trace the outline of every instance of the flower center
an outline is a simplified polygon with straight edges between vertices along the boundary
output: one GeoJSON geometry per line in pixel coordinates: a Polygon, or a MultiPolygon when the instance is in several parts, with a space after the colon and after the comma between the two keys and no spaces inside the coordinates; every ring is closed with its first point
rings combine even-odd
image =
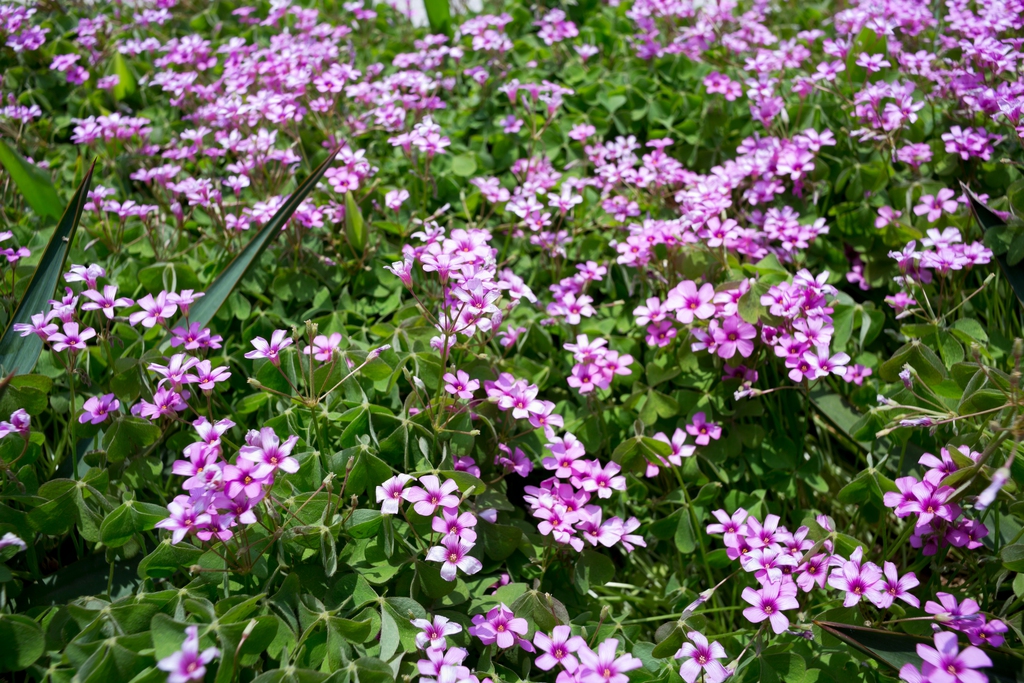
{"type": "Polygon", "coordinates": [[[763,607],[763,610],[765,614],[770,615],[774,612],[774,608],[771,605],[767,605],[763,607]]]}
{"type": "Polygon", "coordinates": [[[449,562],[454,564],[457,563],[458,559],[458,555],[456,553],[453,553],[449,554],[449,562]]]}

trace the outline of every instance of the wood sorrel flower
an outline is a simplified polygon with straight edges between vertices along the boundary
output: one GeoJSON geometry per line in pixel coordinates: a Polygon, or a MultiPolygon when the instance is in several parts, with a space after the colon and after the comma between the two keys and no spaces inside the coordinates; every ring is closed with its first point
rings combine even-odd
{"type": "Polygon", "coordinates": [[[167,683],[184,683],[201,680],[205,677],[207,664],[220,655],[219,649],[213,647],[207,648],[200,654],[199,649],[198,627],[194,625],[186,628],[186,638],[180,650],[157,662],[157,668],[168,673],[167,683]]]}

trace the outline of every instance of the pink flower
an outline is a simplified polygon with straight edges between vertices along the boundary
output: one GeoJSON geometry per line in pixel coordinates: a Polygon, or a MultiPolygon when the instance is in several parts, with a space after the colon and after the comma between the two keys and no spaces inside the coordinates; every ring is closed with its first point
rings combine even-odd
{"type": "Polygon", "coordinates": [[[451,513],[442,508],[441,515],[433,517],[431,524],[432,530],[446,536],[455,536],[469,543],[475,543],[477,537],[476,532],[473,528],[477,522],[476,516],[472,513],[467,511],[460,515],[455,512],[451,513]]]}
{"type": "Polygon", "coordinates": [[[411,624],[423,630],[416,635],[415,642],[419,649],[432,650],[445,650],[447,647],[446,636],[462,632],[462,625],[451,621],[446,617],[434,615],[432,622],[425,619],[412,619],[411,624]]]}
{"type": "Polygon", "coordinates": [[[319,335],[315,336],[311,345],[308,345],[303,348],[303,354],[308,355],[313,355],[314,359],[321,362],[326,362],[332,359],[335,352],[339,350],[342,339],[341,333],[333,333],[329,336],[325,335],[319,335]]]}
{"type": "Polygon", "coordinates": [[[469,633],[478,638],[486,645],[496,643],[499,649],[508,649],[518,644],[532,653],[533,647],[530,643],[521,637],[527,633],[529,629],[526,619],[515,617],[514,613],[503,603],[489,611],[486,616],[482,615],[475,615],[472,620],[474,625],[469,628],[469,633]]]}
{"type": "Polygon", "coordinates": [[[828,584],[838,590],[845,591],[844,607],[850,607],[860,602],[861,598],[866,598],[876,604],[882,599],[879,591],[882,572],[877,566],[869,562],[861,564],[860,559],[860,552],[855,552],[854,557],[847,561],[840,567],[833,570],[828,579],[828,584]]]}
{"type": "Polygon", "coordinates": [[[900,599],[915,607],[920,607],[920,601],[908,591],[920,584],[913,572],[909,572],[902,577],[898,577],[896,567],[894,563],[886,561],[884,565],[884,577],[878,586],[880,597],[874,602],[880,609],[888,609],[896,598],[900,599]]]}
{"type": "Polygon", "coordinates": [[[160,292],[155,299],[150,293],[136,302],[143,310],[129,315],[129,323],[134,326],[140,323],[146,328],[151,328],[158,324],[163,324],[177,312],[177,306],[169,300],[167,292],[160,292]]]}
{"type": "Polygon", "coordinates": [[[958,205],[954,198],[955,194],[954,191],[947,188],[943,188],[938,192],[937,196],[929,195],[924,195],[920,197],[920,203],[914,207],[913,212],[917,216],[926,215],[927,222],[935,222],[940,218],[943,212],[952,213],[956,212],[958,205]]]}
{"type": "Polygon", "coordinates": [[[404,496],[404,488],[407,483],[413,480],[413,477],[405,474],[397,474],[376,487],[376,502],[381,503],[381,514],[398,514],[400,503],[404,496]]]}
{"type": "Polygon", "coordinates": [[[743,610],[744,615],[751,623],[759,623],[768,619],[775,634],[781,634],[789,628],[789,619],[783,614],[784,610],[799,609],[799,604],[795,598],[796,585],[780,583],[764,585],[757,591],[749,587],[745,587],[740,597],[752,606],[743,610]],[[793,595],[788,589],[792,585],[793,595]]]}
{"type": "Polygon", "coordinates": [[[385,205],[389,210],[398,211],[402,205],[410,196],[409,192],[404,189],[395,189],[387,192],[385,196],[385,205]]]}
{"type": "Polygon", "coordinates": [[[752,325],[747,323],[737,316],[728,317],[723,323],[721,327],[714,332],[713,336],[717,346],[717,356],[726,359],[732,358],[737,351],[744,357],[748,357],[753,353],[754,345],[752,341],[757,335],[756,328],[752,325]]]}
{"type": "Polygon", "coordinates": [[[264,358],[270,360],[275,366],[280,364],[279,352],[293,343],[292,339],[287,337],[287,332],[284,330],[275,330],[272,335],[272,339],[269,343],[263,337],[257,337],[250,342],[255,350],[245,353],[244,357],[250,359],[264,358]]]}
{"type": "Polygon", "coordinates": [[[675,659],[685,659],[680,668],[679,674],[686,683],[694,683],[703,670],[706,683],[720,683],[732,674],[718,660],[727,657],[724,648],[717,642],[710,643],[704,635],[696,631],[688,633],[688,637],[693,643],[685,642],[675,655],[675,659]]]}
{"type": "Polygon", "coordinates": [[[102,312],[106,318],[113,319],[114,315],[114,309],[132,306],[134,302],[130,298],[124,297],[117,298],[117,285],[105,285],[102,293],[92,289],[88,289],[82,292],[83,296],[90,300],[82,304],[82,310],[86,311],[91,310],[97,310],[102,312]]]}
{"type": "Polygon", "coordinates": [[[586,646],[586,642],[581,636],[572,636],[570,627],[565,625],[554,626],[550,637],[539,630],[535,633],[533,643],[542,652],[535,661],[536,666],[547,672],[560,663],[567,672],[574,672],[578,667],[578,661],[573,654],[586,646]]]}
{"type": "Polygon", "coordinates": [[[177,544],[189,533],[212,522],[210,514],[194,509],[188,496],[180,495],[167,505],[169,517],[156,523],[154,527],[166,529],[172,532],[172,544],[177,544]]]}
{"type": "Polygon", "coordinates": [[[80,331],[78,323],[72,322],[64,323],[63,329],[63,333],[53,333],[48,337],[48,341],[52,344],[55,351],[59,351],[69,350],[73,353],[87,349],[86,341],[95,337],[95,331],[91,328],[86,328],[80,331]]]}
{"type": "Polygon", "coordinates": [[[99,424],[105,421],[109,417],[109,413],[117,411],[120,406],[120,402],[116,399],[114,394],[110,393],[99,397],[90,397],[85,403],[83,407],[83,412],[79,417],[79,423],[83,423],[99,424]]]}
{"type": "Polygon", "coordinates": [[[472,393],[480,388],[480,384],[479,380],[471,379],[468,373],[462,370],[457,370],[456,374],[449,373],[445,373],[442,379],[446,384],[444,388],[447,392],[464,400],[471,400],[475,394],[472,393]]]}
{"type": "Polygon", "coordinates": [[[611,638],[604,641],[600,644],[596,653],[588,648],[580,648],[578,652],[581,664],[580,669],[580,683],[628,683],[629,679],[626,672],[639,668],[643,665],[642,661],[628,653],[616,658],[618,639],[611,638]]]}
{"type": "Polygon", "coordinates": [[[157,663],[157,668],[168,673],[167,683],[187,683],[191,681],[202,681],[206,675],[206,666],[214,659],[220,656],[220,651],[214,647],[207,648],[200,654],[199,649],[198,626],[192,625],[186,628],[186,638],[180,649],[157,663]]]}
{"type": "Polygon", "coordinates": [[[473,545],[457,536],[448,535],[441,540],[442,545],[430,548],[426,556],[427,561],[443,562],[440,572],[441,577],[447,581],[454,581],[456,577],[456,570],[460,569],[467,574],[476,574],[482,567],[482,563],[467,553],[472,549],[473,545]]]}
{"type": "Polygon", "coordinates": [[[695,319],[707,319],[714,315],[715,307],[712,301],[715,294],[713,285],[705,282],[698,291],[694,282],[688,280],[680,283],[670,292],[666,304],[666,308],[676,311],[676,317],[678,321],[688,325],[695,319]]]}
{"type": "Polygon", "coordinates": [[[702,411],[694,414],[692,423],[686,425],[686,430],[690,435],[695,437],[695,443],[698,445],[707,445],[711,439],[718,440],[721,436],[721,427],[715,423],[707,422],[705,413],[702,411]]]}
{"type": "Polygon", "coordinates": [[[452,493],[458,490],[458,484],[450,478],[441,484],[437,476],[427,475],[419,478],[419,482],[423,487],[415,486],[403,492],[402,497],[407,501],[413,503],[415,512],[424,517],[428,517],[434,514],[438,508],[457,508],[460,502],[460,497],[452,493]]]}
{"type": "Polygon", "coordinates": [[[255,462],[260,466],[257,470],[257,477],[263,478],[279,469],[287,473],[294,473],[298,471],[299,465],[298,461],[290,455],[298,440],[298,436],[292,435],[282,443],[273,428],[265,427],[258,432],[252,429],[246,437],[247,445],[239,448],[239,457],[255,462]]]}

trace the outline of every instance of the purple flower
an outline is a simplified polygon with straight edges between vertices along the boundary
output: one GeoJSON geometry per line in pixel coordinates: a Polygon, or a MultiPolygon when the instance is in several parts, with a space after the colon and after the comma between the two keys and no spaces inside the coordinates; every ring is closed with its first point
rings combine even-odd
{"type": "Polygon", "coordinates": [[[942,188],[936,196],[930,195],[924,195],[920,197],[920,203],[913,208],[914,214],[919,216],[926,215],[927,222],[934,222],[938,220],[944,212],[953,213],[957,210],[958,204],[954,198],[955,194],[952,189],[942,188]]]}
{"type": "MultiPolygon", "coordinates": [[[[920,672],[923,680],[933,683],[987,683],[988,677],[976,670],[993,666],[991,659],[981,650],[973,646],[968,646],[962,652],[958,648],[957,635],[949,632],[939,632],[934,635],[935,648],[922,643],[917,645],[917,653],[924,661],[920,672]]],[[[901,669],[901,679],[903,674],[901,669]]]]}
{"type": "Polygon", "coordinates": [[[91,338],[95,337],[95,331],[91,328],[86,328],[80,331],[78,323],[72,322],[64,323],[63,329],[63,333],[53,333],[48,337],[48,341],[52,344],[55,351],[71,350],[72,353],[86,349],[86,341],[91,338]]]}
{"type": "Polygon", "coordinates": [[[190,501],[188,496],[180,495],[167,505],[169,517],[156,523],[154,527],[166,529],[172,532],[172,544],[177,544],[189,533],[195,531],[200,527],[204,527],[212,521],[210,514],[196,510],[190,501]]]}
{"type": "Polygon", "coordinates": [[[533,469],[533,464],[521,449],[517,447],[513,450],[504,444],[499,443],[498,448],[501,453],[495,456],[495,464],[504,467],[506,472],[515,471],[519,476],[526,477],[533,469]]]}
{"type": "Polygon", "coordinates": [[[686,658],[680,668],[679,673],[686,683],[694,683],[703,670],[706,683],[720,683],[730,676],[731,672],[716,660],[727,657],[724,648],[717,642],[710,643],[704,635],[696,631],[688,633],[688,637],[693,643],[684,643],[675,655],[676,660],[686,658]]]}
{"type": "Polygon", "coordinates": [[[83,423],[99,424],[105,421],[108,417],[110,412],[116,411],[120,406],[120,402],[116,399],[114,394],[110,393],[99,397],[90,397],[85,403],[83,407],[84,411],[79,417],[79,423],[83,423]]]}
{"type": "Polygon", "coordinates": [[[489,611],[486,616],[482,615],[477,615],[472,618],[474,626],[469,628],[469,633],[478,638],[486,645],[496,643],[499,649],[508,649],[518,644],[532,653],[534,647],[521,637],[527,633],[529,628],[526,619],[515,617],[514,613],[503,603],[489,611]]]}
{"type": "Polygon", "coordinates": [[[151,328],[158,324],[162,324],[177,312],[177,305],[168,300],[168,292],[160,292],[155,299],[150,293],[135,303],[144,310],[130,314],[129,323],[134,326],[140,323],[146,328],[151,328]]]}
{"type": "Polygon", "coordinates": [[[469,543],[474,543],[476,539],[476,533],[472,528],[477,524],[477,517],[471,512],[465,512],[460,515],[442,509],[442,515],[433,517],[431,526],[432,530],[447,536],[457,537],[469,543]]]}
{"type": "Polygon", "coordinates": [[[724,321],[721,327],[716,330],[713,335],[714,340],[717,344],[717,355],[725,359],[732,358],[737,351],[744,357],[748,357],[753,353],[754,345],[751,340],[757,336],[756,327],[744,321],[738,316],[731,316],[724,321]]]}
{"type": "Polygon", "coordinates": [[[272,337],[270,342],[261,337],[257,337],[250,342],[255,349],[244,354],[245,358],[251,359],[264,358],[270,360],[275,366],[280,363],[279,355],[280,351],[292,344],[293,340],[287,337],[287,332],[284,330],[276,330],[272,333],[272,337]]]}
{"type": "Polygon", "coordinates": [[[892,605],[894,599],[898,598],[915,607],[920,607],[920,600],[908,591],[920,584],[913,572],[909,572],[902,577],[898,577],[895,564],[887,561],[884,565],[884,573],[885,577],[878,586],[879,597],[874,602],[878,608],[887,609],[892,605]]]}
{"type": "Polygon", "coordinates": [[[180,650],[157,662],[157,668],[168,673],[167,683],[184,683],[201,680],[205,677],[207,664],[220,655],[219,649],[213,647],[207,648],[200,654],[199,645],[198,626],[193,625],[186,628],[186,638],[182,645],[180,650]]]}
{"type": "Polygon", "coordinates": [[[628,653],[616,658],[618,639],[610,638],[600,644],[596,653],[588,648],[582,647],[578,652],[581,663],[580,674],[580,683],[628,683],[629,678],[625,673],[643,666],[642,661],[628,653]]]}
{"type": "Polygon", "coordinates": [[[444,373],[443,380],[446,383],[444,388],[449,393],[465,400],[471,400],[473,397],[473,392],[480,388],[480,384],[479,380],[470,379],[470,376],[464,370],[458,370],[456,374],[448,373],[444,373]]]}
{"type": "Polygon", "coordinates": [[[426,619],[415,619],[411,620],[412,625],[423,630],[415,636],[416,645],[419,649],[432,650],[443,650],[447,648],[446,636],[462,632],[462,625],[452,622],[446,617],[435,615],[432,622],[426,619]]]}
{"type": "Polygon", "coordinates": [[[458,485],[453,479],[447,479],[442,485],[436,475],[425,475],[418,480],[424,487],[415,486],[403,492],[402,496],[405,500],[414,504],[414,510],[421,516],[428,517],[434,514],[438,507],[445,508],[456,508],[460,502],[460,498],[452,493],[458,490],[458,485]]]}
{"type": "Polygon", "coordinates": [[[405,474],[397,474],[376,487],[376,502],[381,503],[381,510],[382,514],[398,514],[400,502],[403,497],[404,487],[408,482],[413,480],[413,477],[405,474]]]}
{"type": "Polygon", "coordinates": [[[789,628],[789,619],[783,614],[783,610],[798,609],[799,605],[794,596],[796,589],[796,585],[781,582],[774,584],[763,585],[758,591],[746,586],[740,597],[752,606],[743,610],[744,616],[752,623],[759,623],[768,619],[775,634],[781,634],[789,628]]]}
{"type": "Polygon", "coordinates": [[[721,427],[715,423],[707,422],[705,413],[702,411],[694,414],[692,423],[686,426],[686,430],[690,435],[695,437],[695,443],[698,445],[707,445],[711,439],[718,440],[721,436],[721,427]]]}
{"type": "Polygon", "coordinates": [[[91,301],[83,303],[82,310],[97,310],[102,312],[106,318],[113,319],[115,308],[120,308],[132,306],[134,302],[129,298],[125,297],[117,298],[117,285],[106,285],[103,289],[103,293],[92,289],[85,290],[81,293],[91,301]]]}
{"type": "Polygon", "coordinates": [[[282,445],[273,428],[264,427],[258,432],[250,431],[246,438],[247,444],[239,449],[239,457],[259,464],[256,473],[259,478],[264,478],[279,469],[287,473],[293,473],[298,471],[299,465],[298,461],[290,455],[298,440],[298,436],[289,436],[282,445]]]}
{"type": "Polygon", "coordinates": [[[878,590],[882,572],[877,566],[869,562],[862,564],[860,560],[862,548],[858,547],[857,551],[842,566],[833,570],[828,580],[828,584],[835,589],[846,592],[844,607],[850,607],[860,602],[861,598],[866,598],[877,605],[881,599],[881,594],[878,590]]]}
{"type": "Polygon", "coordinates": [[[539,630],[535,633],[533,642],[537,649],[543,653],[536,658],[535,663],[538,668],[548,671],[560,663],[568,673],[575,672],[579,665],[577,658],[572,654],[587,646],[585,640],[579,636],[572,636],[570,627],[565,625],[554,626],[550,637],[539,630]]]}
{"type": "Polygon", "coordinates": [[[474,545],[456,536],[449,535],[442,539],[442,545],[430,548],[426,556],[427,561],[443,562],[440,572],[441,577],[447,581],[454,581],[456,577],[456,570],[461,569],[467,574],[476,574],[482,567],[482,562],[468,554],[474,545]]]}

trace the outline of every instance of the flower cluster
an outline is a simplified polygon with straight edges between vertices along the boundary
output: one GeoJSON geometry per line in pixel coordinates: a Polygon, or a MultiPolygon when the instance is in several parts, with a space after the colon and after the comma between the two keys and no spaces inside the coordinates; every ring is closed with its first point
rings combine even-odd
{"type": "Polygon", "coordinates": [[[435,475],[424,475],[417,480],[421,486],[407,487],[414,477],[399,473],[376,487],[376,499],[383,514],[398,514],[402,500],[413,504],[414,511],[422,517],[432,518],[431,529],[440,534],[440,545],[429,548],[425,557],[429,561],[441,563],[440,574],[445,581],[455,581],[458,569],[469,575],[477,573],[482,567],[481,561],[469,554],[475,545],[477,517],[471,512],[458,513],[462,499],[457,494],[459,486],[452,478],[443,482],[435,475]]]}
{"type": "MultiPolygon", "coordinates": [[[[945,478],[960,468],[954,457],[953,449],[941,448],[939,458],[930,453],[923,454],[918,462],[927,469],[921,481],[912,475],[896,479],[897,491],[884,493],[884,505],[893,509],[898,518],[914,517],[914,530],[910,540],[913,547],[919,548],[925,556],[935,555],[939,549],[948,545],[974,550],[982,546],[982,539],[988,535],[988,529],[982,522],[964,517],[962,508],[949,500],[954,492],[953,487],[941,484],[945,478]]],[[[959,446],[954,455],[964,463],[976,463],[981,454],[972,450],[967,446],[959,446]]]]}
{"type": "Polygon", "coordinates": [[[574,366],[567,380],[569,386],[576,389],[581,395],[591,392],[596,388],[607,389],[616,375],[628,375],[632,373],[629,366],[634,362],[630,354],[622,354],[607,348],[608,341],[597,337],[592,341],[585,335],[578,335],[575,343],[565,343],[563,348],[573,353],[574,366]]]}
{"type": "Polygon", "coordinates": [[[191,424],[201,439],[184,448],[186,459],[173,462],[172,473],[187,477],[181,486],[188,494],[178,495],[167,507],[170,516],[155,525],[172,532],[172,543],[177,543],[193,533],[201,542],[216,538],[223,542],[231,538],[235,527],[257,523],[256,508],[272,487],[278,472],[293,473],[298,471],[299,463],[291,454],[298,440],[298,436],[290,436],[282,443],[273,429],[250,430],[245,437],[245,445],[240,448],[234,465],[224,460],[221,438],[235,423],[225,418],[213,423],[201,416],[191,424]]]}
{"type": "MultiPolygon", "coordinates": [[[[740,560],[741,568],[757,580],[759,588],[746,587],[740,597],[751,605],[744,610],[744,616],[752,623],[768,621],[776,635],[789,629],[789,619],[783,612],[799,608],[798,594],[829,586],[844,593],[844,606],[849,607],[867,599],[881,609],[889,608],[896,598],[918,607],[919,600],[908,591],[919,584],[912,572],[899,576],[894,563],[886,562],[884,569],[863,560],[863,549],[859,546],[847,559],[834,552],[832,540],[824,539],[816,543],[809,539],[810,527],[803,526],[790,533],[775,514],[767,515],[763,523],[740,507],[732,516],[722,509],[713,512],[718,522],[707,526],[708,534],[722,534],[728,557],[740,560]]],[[[819,515],[818,524],[827,531],[831,530],[831,520],[819,515]]]]}

